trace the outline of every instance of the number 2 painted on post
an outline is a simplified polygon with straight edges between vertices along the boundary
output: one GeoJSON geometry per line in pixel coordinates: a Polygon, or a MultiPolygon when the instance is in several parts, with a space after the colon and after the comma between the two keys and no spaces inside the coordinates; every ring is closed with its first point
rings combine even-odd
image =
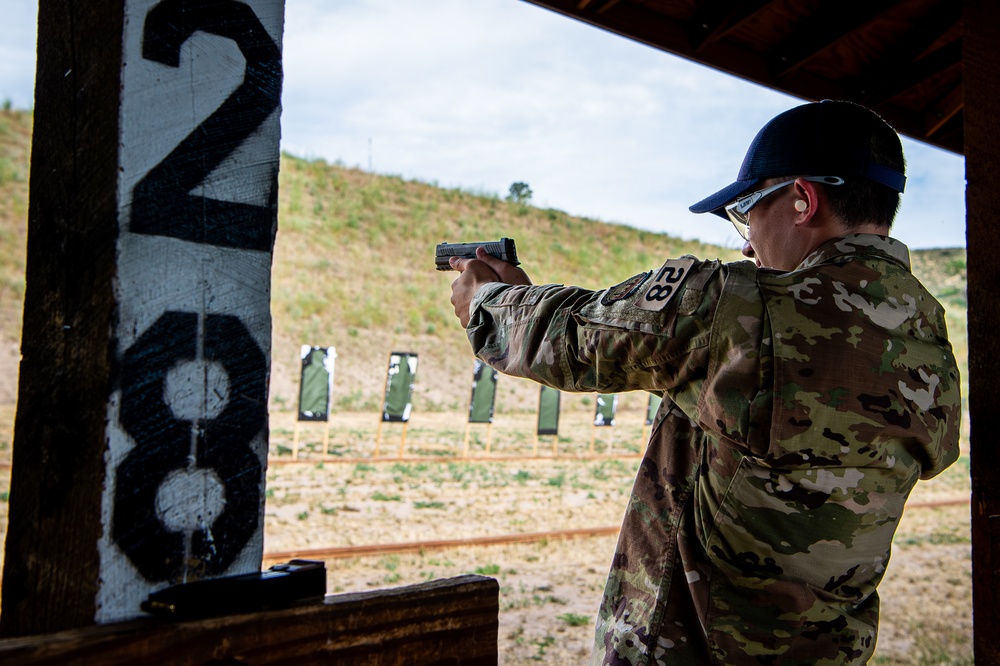
{"type": "Polygon", "coordinates": [[[144,24],[143,58],[173,67],[179,67],[181,46],[198,30],[232,39],[238,45],[246,60],[244,81],[209,118],[196,128],[163,160],[149,171],[135,187],[133,195],[130,231],[134,233],[174,237],[183,240],[211,245],[269,252],[273,240],[277,186],[271,186],[272,197],[268,206],[257,206],[189,194],[198,186],[262,124],[279,105],[282,75],[280,51],[249,6],[232,0],[207,3],[200,0],[164,0],[150,11],[144,24]]]}

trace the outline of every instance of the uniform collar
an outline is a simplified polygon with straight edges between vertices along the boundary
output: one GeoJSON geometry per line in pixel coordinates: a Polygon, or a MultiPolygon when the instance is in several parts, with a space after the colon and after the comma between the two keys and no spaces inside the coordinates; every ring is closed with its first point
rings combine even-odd
{"type": "Polygon", "coordinates": [[[909,253],[907,246],[899,241],[890,237],[871,234],[851,234],[829,240],[821,245],[803,260],[796,270],[808,268],[847,255],[879,255],[884,256],[902,265],[908,272],[910,268],[909,253]]]}

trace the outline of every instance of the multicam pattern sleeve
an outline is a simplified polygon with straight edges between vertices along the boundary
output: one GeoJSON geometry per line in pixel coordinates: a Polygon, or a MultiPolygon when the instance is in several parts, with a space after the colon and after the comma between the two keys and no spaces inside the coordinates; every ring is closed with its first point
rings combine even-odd
{"type": "Polygon", "coordinates": [[[613,393],[634,390],[661,390],[694,382],[704,376],[715,303],[719,297],[724,281],[719,262],[697,262],[692,259],[670,260],[659,271],[640,274],[603,292],[559,285],[528,286],[488,285],[478,291],[471,307],[472,316],[466,331],[479,358],[506,374],[526,377],[561,390],[613,393]],[[665,293],[660,275],[675,269],[681,273],[668,298],[655,299],[665,293]],[[653,298],[643,307],[643,298],[652,292],[653,298]]]}
{"type": "Polygon", "coordinates": [[[557,286],[483,288],[474,302],[468,334],[480,357],[504,372],[532,378],[564,390],[614,392],[642,389],[665,393],[628,506],[597,622],[593,664],[780,663],[863,664],[874,651],[879,604],[876,589],[888,563],[892,537],[913,483],[938,473],[957,458],[960,404],[958,372],[946,335],[942,308],[909,272],[907,248],[893,239],[857,234],[826,243],[790,274],[758,270],[747,262],[724,265],[681,258],[601,293],[557,286]]]}

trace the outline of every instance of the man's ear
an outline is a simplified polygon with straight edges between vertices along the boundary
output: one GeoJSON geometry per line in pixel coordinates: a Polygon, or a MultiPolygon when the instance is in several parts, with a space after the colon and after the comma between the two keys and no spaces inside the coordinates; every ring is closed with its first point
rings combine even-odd
{"type": "Polygon", "coordinates": [[[807,224],[815,217],[821,205],[820,195],[819,190],[816,184],[803,178],[799,178],[794,181],[793,188],[795,197],[793,205],[796,216],[794,224],[800,226],[807,224]]]}

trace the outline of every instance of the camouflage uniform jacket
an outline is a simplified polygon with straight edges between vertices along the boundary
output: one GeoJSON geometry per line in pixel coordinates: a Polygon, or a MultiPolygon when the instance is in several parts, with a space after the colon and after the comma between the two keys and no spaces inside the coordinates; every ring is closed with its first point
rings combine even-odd
{"type": "Polygon", "coordinates": [[[602,292],[557,285],[532,286],[486,285],[475,294],[467,333],[478,356],[499,370],[569,391],[652,391],[664,396],[628,505],[597,622],[593,664],[865,663],[874,651],[879,605],[876,589],[888,563],[892,537],[914,482],[938,474],[958,457],[960,402],[958,370],[945,331],[943,308],[910,273],[908,249],[896,240],[874,235],[851,235],[824,243],[791,273],[756,268],[749,261],[726,264],[682,258],[602,292]]]}

